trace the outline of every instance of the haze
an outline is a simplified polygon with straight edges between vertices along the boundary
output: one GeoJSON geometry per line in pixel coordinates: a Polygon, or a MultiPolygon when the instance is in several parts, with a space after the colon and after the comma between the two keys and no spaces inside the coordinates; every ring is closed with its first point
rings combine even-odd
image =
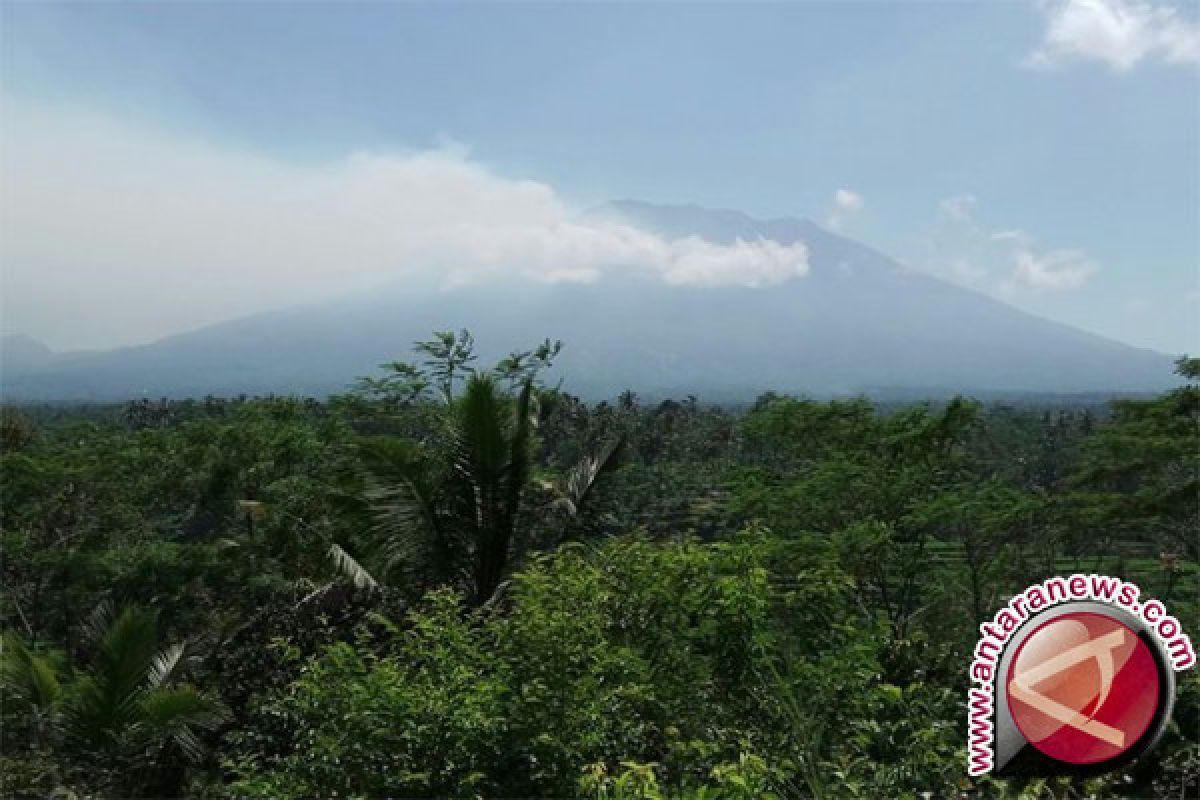
{"type": "Polygon", "coordinates": [[[740,209],[762,217],[801,216],[894,256],[902,264],[987,293],[1028,311],[1125,342],[1170,353],[1196,349],[1198,294],[1198,37],[1194,6],[1077,0],[1057,3],[903,7],[875,5],[584,7],[179,5],[4,5],[2,203],[3,331],[29,335],[57,349],[95,349],[138,343],[268,309],[311,303],[388,284],[443,288],[500,281],[593,282],[607,269],[643,272],[672,285],[772,287],[806,278],[806,245],[758,239],[722,243],[664,235],[588,212],[611,199],[632,198],[740,209]]]}

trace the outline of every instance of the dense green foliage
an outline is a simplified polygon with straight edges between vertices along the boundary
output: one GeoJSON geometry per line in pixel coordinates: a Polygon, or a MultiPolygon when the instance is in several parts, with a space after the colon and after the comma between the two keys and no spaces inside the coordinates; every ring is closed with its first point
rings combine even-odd
{"type": "MultiPolygon", "coordinates": [[[[644,406],[633,393],[592,407],[538,380],[560,349],[551,342],[480,370],[468,335],[441,334],[419,347],[420,364],[390,364],[385,375],[327,402],[272,398],[129,404],[125,409],[5,410],[1,422],[3,502],[2,795],[41,798],[57,788],[87,797],[473,797],[580,796],[606,798],[1185,796],[1200,789],[1200,683],[1184,674],[1172,728],[1154,753],[1123,772],[1087,781],[965,780],[966,669],[977,626],[1013,592],[1050,575],[1083,570],[1120,575],[1166,602],[1191,633],[1199,630],[1197,524],[1200,390],[1191,382],[1158,398],[1119,401],[1106,416],[1089,409],[988,407],[966,400],[882,410],[862,399],[821,402],[766,394],[750,409],[705,408],[693,398],[644,406]]],[[[1198,364],[1185,360],[1180,376],[1194,382],[1198,364]]]]}

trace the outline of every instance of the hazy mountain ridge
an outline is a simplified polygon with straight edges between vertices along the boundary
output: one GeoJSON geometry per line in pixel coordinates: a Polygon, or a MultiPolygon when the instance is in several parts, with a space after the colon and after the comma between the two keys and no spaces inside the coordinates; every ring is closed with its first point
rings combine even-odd
{"type": "Polygon", "coordinates": [[[11,334],[0,337],[0,371],[23,370],[35,369],[47,366],[55,359],[56,353],[43,343],[23,334],[11,334]]]}
{"type": "Polygon", "coordinates": [[[880,253],[800,219],[755,220],[741,213],[686,206],[659,206],[626,201],[602,209],[668,236],[698,235],[715,243],[762,238],[808,246],[810,270],[805,277],[767,288],[669,286],[650,278],[613,273],[593,284],[543,284],[524,281],[435,292],[396,285],[362,296],[336,299],[322,305],[260,314],[161,339],[154,343],[101,353],[61,354],[39,359],[26,342],[27,359],[3,360],[3,393],[13,400],[113,400],[131,397],[276,392],[320,395],[340,390],[384,361],[407,357],[412,342],[436,329],[469,327],[476,335],[484,361],[551,336],[567,343],[558,368],[568,390],[589,397],[609,396],[627,387],[645,393],[749,398],[767,389],[824,394],[857,392],[883,386],[901,390],[1031,392],[1151,391],[1171,384],[1171,357],[1129,346],[1028,314],[987,296],[908,269],[880,253]]]}

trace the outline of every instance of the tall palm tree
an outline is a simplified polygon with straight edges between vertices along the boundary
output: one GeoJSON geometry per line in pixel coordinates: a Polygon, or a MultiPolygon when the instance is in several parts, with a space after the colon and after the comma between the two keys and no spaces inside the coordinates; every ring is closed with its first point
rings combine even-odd
{"type": "MultiPolygon", "coordinates": [[[[503,392],[492,375],[471,373],[461,395],[448,402],[442,435],[433,447],[388,437],[375,437],[364,443],[364,454],[376,484],[373,492],[387,569],[399,564],[422,571],[420,578],[434,581],[461,580],[475,604],[485,604],[502,584],[518,546],[521,516],[529,507],[537,411],[532,378],[524,380],[515,398],[503,392]]],[[[616,466],[620,442],[610,442],[568,474],[564,487],[555,490],[558,506],[573,516],[585,505],[599,476],[616,466]]],[[[333,554],[360,586],[370,578],[342,553],[333,554]]]]}

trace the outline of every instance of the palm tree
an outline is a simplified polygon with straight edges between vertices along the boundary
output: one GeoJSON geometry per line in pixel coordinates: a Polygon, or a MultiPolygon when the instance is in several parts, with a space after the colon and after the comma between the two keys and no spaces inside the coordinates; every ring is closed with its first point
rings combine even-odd
{"type": "MultiPolygon", "coordinates": [[[[374,511],[378,566],[383,574],[401,566],[418,586],[452,581],[465,587],[474,603],[485,604],[502,584],[515,556],[530,544],[522,538],[530,529],[521,520],[534,510],[531,492],[538,413],[556,394],[538,389],[538,375],[550,367],[563,345],[547,339],[531,350],[513,352],[488,372],[474,368],[474,341],[468,330],[435,332],[435,339],[414,345],[423,358],[420,365],[397,362],[383,365],[389,374],[382,378],[364,378],[357,395],[387,412],[419,405],[433,415],[435,432],[422,441],[382,435],[365,438],[360,447],[371,485],[368,496],[374,511]]],[[[616,466],[622,439],[615,437],[569,472],[563,485],[541,482],[552,499],[542,510],[555,509],[575,521],[586,504],[599,477],[616,466]]],[[[379,584],[375,576],[336,542],[328,544],[328,553],[338,571],[360,588],[375,589],[379,584]]]]}
{"type": "Polygon", "coordinates": [[[174,745],[189,762],[198,762],[204,753],[197,733],[216,729],[226,716],[220,704],[179,679],[187,660],[187,643],[178,643],[159,649],[156,613],[131,605],[115,615],[106,603],[97,610],[85,633],[95,649],[92,668],[74,681],[64,713],[64,729],[70,738],[92,751],[113,753],[158,751],[174,745]]]}
{"type": "MultiPolygon", "coordinates": [[[[505,578],[518,547],[522,514],[528,511],[537,413],[533,380],[526,378],[514,398],[501,391],[492,375],[474,373],[468,377],[461,396],[450,400],[444,419],[444,431],[434,447],[388,437],[374,437],[363,444],[364,455],[376,485],[370,494],[375,504],[387,570],[399,564],[418,568],[422,580],[460,580],[466,585],[474,604],[483,604],[493,597],[505,578]]],[[[612,440],[570,472],[563,487],[554,489],[555,505],[574,517],[586,504],[599,477],[616,466],[621,442],[612,440]]],[[[371,579],[339,547],[333,555],[359,586],[371,579]]]]}
{"type": "Polygon", "coordinates": [[[205,752],[200,736],[219,727],[228,716],[220,703],[180,680],[189,655],[186,642],[159,649],[156,614],[138,607],[127,607],[115,616],[107,603],[98,608],[85,628],[85,644],[94,651],[91,668],[77,670],[70,682],[63,683],[63,672],[51,657],[36,655],[14,635],[6,637],[0,673],[6,695],[22,698],[33,708],[43,744],[49,741],[51,731],[60,735],[62,747],[117,769],[116,781],[126,793],[145,787],[150,766],[159,768],[154,793],[164,794],[163,780],[177,788],[183,774],[168,769],[176,753],[188,764],[199,763],[205,752]]]}

